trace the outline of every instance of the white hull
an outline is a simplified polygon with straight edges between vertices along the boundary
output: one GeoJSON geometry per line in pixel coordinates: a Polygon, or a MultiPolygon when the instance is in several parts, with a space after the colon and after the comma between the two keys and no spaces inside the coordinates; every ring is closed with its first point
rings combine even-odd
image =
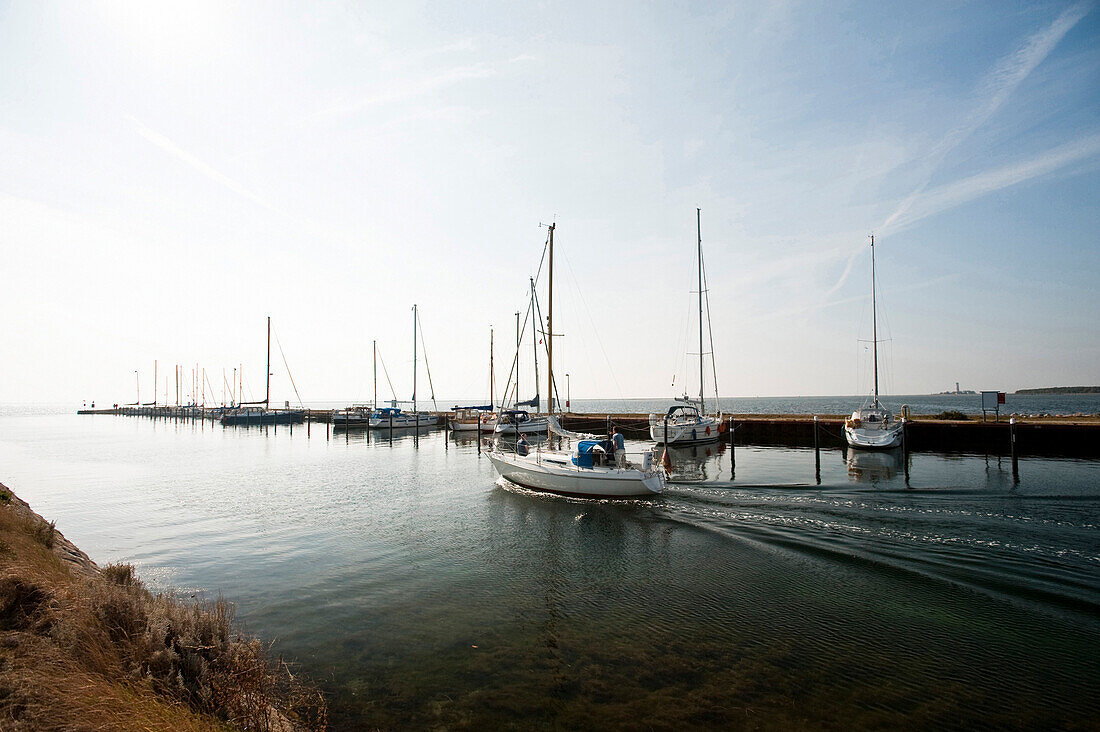
{"type": "Polygon", "coordinates": [[[484,432],[492,432],[496,429],[496,424],[495,420],[490,422],[472,422],[449,420],[449,426],[452,431],[461,432],[473,432],[477,431],[484,432]]]}
{"type": "MultiPolygon", "coordinates": [[[[548,421],[544,418],[537,418],[519,424],[519,432],[522,434],[542,434],[548,432],[548,421]]],[[[493,430],[496,435],[512,435],[516,434],[516,425],[512,424],[498,424],[493,430]]]]}
{"type": "Polygon", "coordinates": [[[858,428],[848,426],[844,428],[846,440],[850,447],[862,449],[878,449],[883,450],[895,448],[901,445],[902,437],[900,424],[896,424],[884,429],[880,427],[858,428]]]}
{"type": "MultiPolygon", "coordinates": [[[[668,443],[672,445],[699,444],[717,441],[720,434],[718,421],[710,416],[689,422],[668,422],[668,443]]],[[[665,444],[665,426],[663,418],[651,416],[650,423],[650,438],[659,444],[665,444]]]]}
{"type": "Polygon", "coordinates": [[[664,474],[659,466],[648,469],[604,467],[582,468],[573,465],[568,453],[558,452],[532,453],[526,456],[509,453],[490,452],[489,457],[500,475],[513,483],[531,489],[569,495],[604,497],[630,497],[659,495],[664,489],[664,474]]]}
{"type": "Polygon", "coordinates": [[[391,418],[382,418],[372,417],[369,422],[370,428],[383,429],[388,429],[392,424],[392,428],[423,427],[436,426],[438,423],[438,419],[435,415],[425,414],[402,414],[393,416],[391,423],[391,418]]]}

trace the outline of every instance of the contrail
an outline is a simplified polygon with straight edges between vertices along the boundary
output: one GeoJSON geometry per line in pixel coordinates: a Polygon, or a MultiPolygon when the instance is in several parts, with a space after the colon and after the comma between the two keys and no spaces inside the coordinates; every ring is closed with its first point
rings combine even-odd
{"type": "Polygon", "coordinates": [[[929,163],[923,180],[916,188],[886,220],[879,230],[888,228],[904,215],[923,194],[935,172],[949,153],[993,116],[1002,106],[1015,90],[1054,49],[1071,29],[1091,11],[1092,4],[1083,2],[1067,8],[1050,26],[1031,36],[1023,46],[1005,58],[990,72],[978,93],[984,99],[967,117],[963,122],[945,136],[928,155],[929,163]]]}

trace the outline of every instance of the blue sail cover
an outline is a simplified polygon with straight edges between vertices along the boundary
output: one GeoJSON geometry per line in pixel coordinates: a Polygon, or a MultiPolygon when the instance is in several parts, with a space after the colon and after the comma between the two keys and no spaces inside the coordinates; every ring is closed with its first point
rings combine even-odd
{"type": "Polygon", "coordinates": [[[540,397],[537,393],[531,400],[523,402],[517,402],[515,406],[518,407],[528,406],[538,408],[540,400],[540,397]]]}
{"type": "Polygon", "coordinates": [[[492,411],[494,407],[493,405],[471,406],[459,406],[457,405],[453,407],[454,410],[465,409],[471,410],[492,411]]]}

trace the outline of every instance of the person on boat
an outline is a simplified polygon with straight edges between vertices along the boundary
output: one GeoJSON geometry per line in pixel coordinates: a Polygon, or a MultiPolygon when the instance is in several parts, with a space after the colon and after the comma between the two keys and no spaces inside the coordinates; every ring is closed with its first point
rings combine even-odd
{"type": "Polygon", "coordinates": [[[527,456],[529,453],[529,444],[524,436],[521,432],[516,448],[517,455],[523,456],[527,456]]]}
{"type": "Polygon", "coordinates": [[[616,463],[619,468],[625,468],[626,459],[625,442],[623,435],[619,431],[617,427],[612,427],[612,443],[614,451],[613,453],[616,460],[616,463]]]}

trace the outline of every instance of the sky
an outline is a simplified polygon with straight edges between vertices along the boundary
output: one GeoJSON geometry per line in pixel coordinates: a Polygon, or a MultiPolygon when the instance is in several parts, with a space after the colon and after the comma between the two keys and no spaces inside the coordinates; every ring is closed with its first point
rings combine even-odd
{"type": "MultiPolygon", "coordinates": [[[[412,396],[413,304],[418,304],[423,339],[417,397],[487,399],[491,328],[499,394],[515,352],[515,312],[525,310],[551,221],[555,223],[554,368],[573,398],[669,397],[699,390],[695,272],[698,208],[715,360],[705,366],[723,396],[866,394],[871,388],[871,234],[875,237],[882,386],[886,393],[1100,384],[1100,11],[1093,2],[764,3],[254,2],[0,1],[0,254],[4,300],[0,323],[0,402],[118,402],[151,401],[155,360],[159,401],[178,363],[189,395],[192,369],[207,370],[206,401],[219,400],[238,366],[249,398],[263,398],[266,317],[273,319],[272,400],[369,400],[373,395],[372,344],[380,351],[379,399],[412,396]]],[[[521,393],[532,396],[530,333],[520,358],[521,393]]],[[[537,284],[544,315],[548,302],[546,269],[537,284]]]]}

